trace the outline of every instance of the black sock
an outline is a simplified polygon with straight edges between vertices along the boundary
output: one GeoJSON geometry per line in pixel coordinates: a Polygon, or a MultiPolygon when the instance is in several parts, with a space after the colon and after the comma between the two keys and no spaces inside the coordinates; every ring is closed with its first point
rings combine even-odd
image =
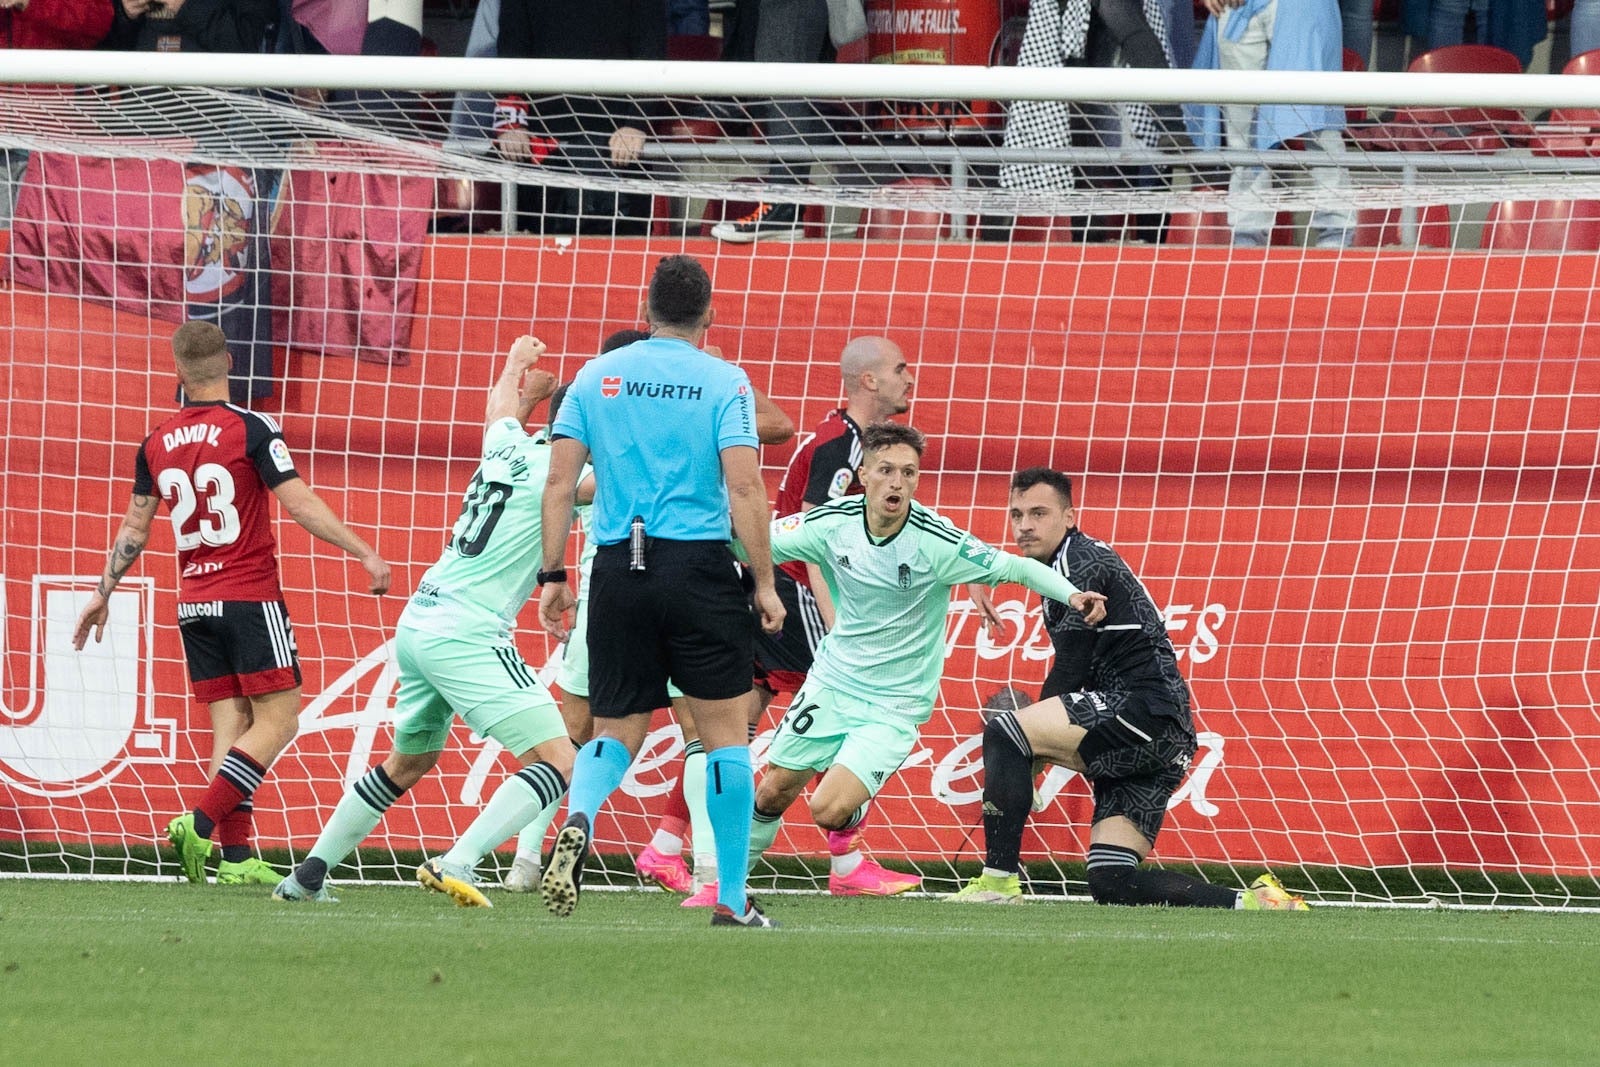
{"type": "Polygon", "coordinates": [[[231,863],[238,863],[242,862],[250,857],[250,849],[248,845],[239,844],[237,845],[224,845],[221,849],[221,857],[223,861],[231,863]]]}
{"type": "Polygon", "coordinates": [[[1019,855],[1024,826],[1031,811],[1033,794],[1032,749],[1014,715],[1004,713],[993,717],[985,727],[983,738],[983,757],[985,772],[983,807],[986,847],[985,867],[1015,873],[1020,868],[1019,855]]]}
{"type": "Polygon", "coordinates": [[[1091,846],[1088,855],[1088,883],[1091,894],[1097,903],[1131,905],[1161,905],[1187,907],[1233,908],[1238,900],[1238,891],[1209,883],[1179,872],[1139,867],[1139,855],[1133,850],[1113,845],[1097,844],[1091,846]]]}
{"type": "Polygon", "coordinates": [[[200,837],[210,839],[215,829],[215,824],[214,820],[196,807],[193,812],[195,833],[200,837]]]}
{"type": "Polygon", "coordinates": [[[325,881],[328,869],[325,861],[316,857],[308,857],[297,866],[294,872],[294,877],[306,891],[314,892],[321,888],[325,881]]]}

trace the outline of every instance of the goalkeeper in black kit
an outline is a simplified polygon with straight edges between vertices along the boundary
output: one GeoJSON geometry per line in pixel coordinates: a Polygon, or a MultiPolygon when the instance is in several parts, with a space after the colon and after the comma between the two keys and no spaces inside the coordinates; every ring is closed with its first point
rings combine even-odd
{"type": "Polygon", "coordinates": [[[1042,610],[1057,653],[1039,702],[1017,711],[997,714],[985,725],[983,814],[986,842],[985,869],[950,900],[978,903],[1007,903],[1021,900],[1019,852],[1024,826],[1032,807],[1035,760],[1057,764],[1082,774],[1091,785],[1094,806],[1087,863],[1088,888],[1096,903],[1276,910],[1309,910],[1302,898],[1289,894],[1272,874],[1264,874],[1243,891],[1210,883],[1176,872],[1141,867],[1162,826],[1167,806],[1197,750],[1189,693],[1161,614],[1144,587],[1114,549],[1077,529],[1070,478],[1060,472],[1038,466],[1018,472],[1012,479],[1009,507],[1013,536],[1021,553],[1055,568],[1079,587],[1105,592],[1107,616],[1094,627],[1065,605],[1045,598],[1042,610]]]}

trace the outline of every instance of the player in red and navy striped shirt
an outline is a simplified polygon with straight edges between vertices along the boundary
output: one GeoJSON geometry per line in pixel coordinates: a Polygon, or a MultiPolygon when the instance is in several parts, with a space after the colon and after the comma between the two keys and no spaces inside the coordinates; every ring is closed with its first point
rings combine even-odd
{"type": "Polygon", "coordinates": [[[178,328],[171,343],[187,403],[146,437],[136,456],[132,500],[100,581],[78,621],[73,646],[81,650],[91,631],[99,642],[109,614],[109,595],[144,550],[159,502],[167,502],[179,557],[179,625],[195,697],[209,706],[213,735],[211,783],[192,812],[174,819],[166,828],[190,882],[202,883],[214,835],[222,848],[218,884],[275,884],[281,875],[250,853],[252,795],[272,762],[296,735],[301,678],[292,630],[282,597],[268,499],[271,494],[309,533],[356,556],[367,573],[369,591],[381,595],[390,585],[390,567],[301,480],[277,424],[269,417],[228,403],[229,357],[223,332],[213,323],[191,321],[178,328]]]}

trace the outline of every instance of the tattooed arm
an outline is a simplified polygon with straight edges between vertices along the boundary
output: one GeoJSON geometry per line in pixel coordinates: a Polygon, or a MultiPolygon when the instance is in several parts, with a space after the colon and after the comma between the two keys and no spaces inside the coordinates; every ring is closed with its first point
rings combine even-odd
{"type": "Polygon", "coordinates": [[[81,651],[92,628],[97,643],[102,640],[104,627],[108,617],[109,596],[143,551],[148,540],[151,524],[161,498],[154,495],[133,494],[129,509],[115,540],[104,571],[89,602],[80,616],[73,637],[73,648],[81,651]]]}

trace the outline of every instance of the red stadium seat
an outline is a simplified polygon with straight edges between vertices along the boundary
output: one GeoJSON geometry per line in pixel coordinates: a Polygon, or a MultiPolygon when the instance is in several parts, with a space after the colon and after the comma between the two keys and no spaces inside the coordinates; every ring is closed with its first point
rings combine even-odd
{"type": "MultiPolygon", "coordinates": [[[[1401,225],[1402,208],[1363,208],[1358,211],[1356,228],[1352,243],[1353,247],[1374,248],[1404,244],[1401,225]]],[[[1417,234],[1416,245],[1420,247],[1447,248],[1453,246],[1454,232],[1448,205],[1426,205],[1417,208],[1417,234]]]]}
{"type": "Polygon", "coordinates": [[[1588,200],[1504,201],[1493,207],[1484,227],[1482,245],[1485,250],[1522,252],[1531,250],[1586,251],[1600,250],[1600,201],[1588,200]]]}
{"type": "Polygon", "coordinates": [[[1232,232],[1226,210],[1215,211],[1187,211],[1173,212],[1168,219],[1165,238],[1166,244],[1209,245],[1232,245],[1232,232]]]}
{"type": "MultiPolygon", "coordinates": [[[[1388,121],[1351,131],[1357,143],[1368,149],[1489,153],[1524,145],[1535,132],[1520,111],[1512,108],[1474,107],[1425,108],[1399,108],[1388,121]]],[[[1523,66],[1513,53],[1491,45],[1465,44],[1438,48],[1417,56],[1407,68],[1410,73],[1520,74],[1523,66]]]]}
{"type": "Polygon", "coordinates": [[[1562,74],[1583,75],[1589,75],[1600,74],[1600,49],[1594,49],[1571,57],[1563,67],[1562,74]]]}
{"type": "Polygon", "coordinates": [[[721,59],[723,41],[721,37],[710,35],[698,35],[679,34],[668,36],[666,44],[668,60],[681,61],[715,62],[721,59]]]}
{"type": "Polygon", "coordinates": [[[1010,240],[1019,243],[1036,243],[1057,244],[1072,243],[1076,240],[1074,229],[1075,218],[1068,216],[1017,216],[1010,232],[1010,240]]]}
{"type": "Polygon", "coordinates": [[[1518,74],[1523,72],[1522,64],[1513,53],[1495,46],[1479,44],[1462,44],[1440,47],[1423,53],[1414,58],[1407,68],[1410,73],[1518,74]]]}
{"type": "Polygon", "coordinates": [[[1600,109],[1588,108],[1559,108],[1552,111],[1547,122],[1535,125],[1528,144],[1534,155],[1549,156],[1589,156],[1600,155],[1600,109]]]}
{"type": "MultiPolygon", "coordinates": [[[[884,206],[872,206],[862,213],[858,234],[865,239],[912,241],[934,241],[950,233],[949,217],[939,210],[914,207],[904,209],[884,206]]],[[[927,177],[901,179],[886,186],[886,190],[914,190],[920,188],[948,188],[948,183],[942,179],[927,177]]]]}

